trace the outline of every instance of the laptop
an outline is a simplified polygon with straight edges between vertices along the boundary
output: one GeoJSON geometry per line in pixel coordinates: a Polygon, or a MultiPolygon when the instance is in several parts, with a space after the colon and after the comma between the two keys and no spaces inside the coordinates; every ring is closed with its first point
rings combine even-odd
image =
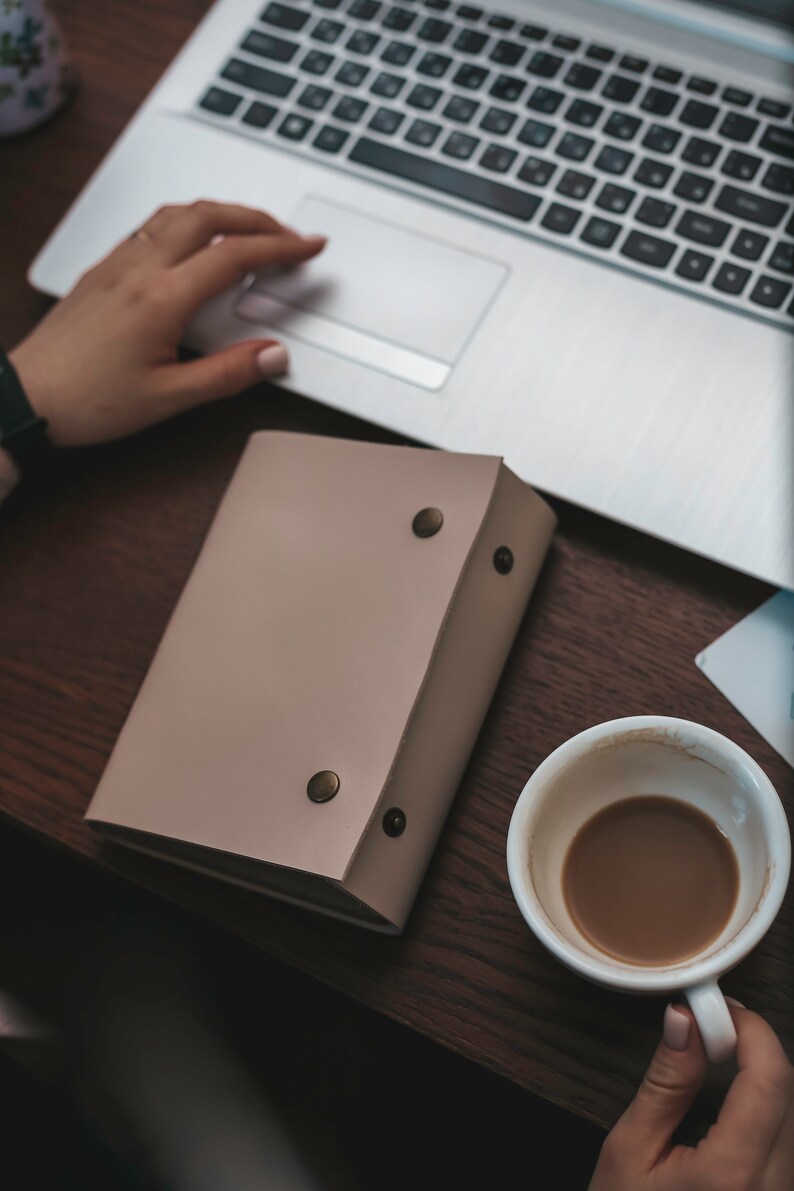
{"type": "Polygon", "coordinates": [[[634,0],[216,0],[34,261],[29,278],[42,291],[62,296],[85,269],[163,204],[205,197],[263,207],[303,232],[326,232],[330,244],[317,260],[290,272],[250,277],[202,310],[187,332],[186,345],[202,352],[264,332],[277,334],[292,352],[288,388],[422,443],[450,450],[492,453],[539,489],[781,587],[794,588],[794,85],[794,39],[790,6],[777,0],[709,2],[634,0]]]}

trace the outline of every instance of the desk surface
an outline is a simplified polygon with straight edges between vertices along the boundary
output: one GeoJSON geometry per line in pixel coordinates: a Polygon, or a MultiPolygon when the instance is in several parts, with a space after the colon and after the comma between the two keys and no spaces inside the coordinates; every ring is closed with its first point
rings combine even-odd
{"type": "MultiPolygon", "coordinates": [[[[629,714],[665,713],[700,721],[730,736],[758,760],[794,813],[793,772],[710,685],[693,664],[696,653],[772,593],[767,586],[553,499],[560,527],[404,936],[385,939],[132,854],[104,851],[81,818],[248,435],[259,428],[283,428],[392,442],[390,434],[293,395],[263,387],[231,402],[202,409],[130,441],[72,455],[53,491],[17,491],[0,514],[0,810],[11,821],[180,904],[374,1008],[554,1102],[609,1127],[627,1104],[657,1041],[664,1000],[633,998],[593,988],[557,964],[527,930],[511,897],[503,858],[511,809],[529,773],[563,740],[593,723],[629,714]]],[[[203,0],[106,0],[99,22],[89,0],[59,6],[81,83],[69,107],[44,128],[0,144],[1,343],[13,346],[49,305],[24,281],[28,263],[205,9],[203,0]]],[[[794,890],[757,951],[724,979],[725,990],[768,1017],[793,1058],[794,890]]]]}

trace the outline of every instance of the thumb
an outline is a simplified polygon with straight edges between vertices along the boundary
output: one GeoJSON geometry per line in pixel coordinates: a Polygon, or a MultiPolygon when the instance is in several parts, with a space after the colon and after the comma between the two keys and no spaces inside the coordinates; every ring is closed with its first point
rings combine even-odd
{"type": "Polygon", "coordinates": [[[275,339],[261,339],[237,343],[219,351],[195,360],[167,365],[160,374],[161,391],[175,412],[218,399],[232,396],[265,379],[281,375],[287,371],[289,360],[287,349],[275,339]]]}
{"type": "Polygon", "coordinates": [[[707,1068],[707,1060],[701,1039],[690,1010],[682,1006],[669,1004],[665,1012],[663,1036],[634,1098],[615,1128],[620,1130],[623,1144],[629,1146],[646,1169],[652,1168],[669,1147],[674,1132],[693,1102],[704,1080],[707,1068]]]}

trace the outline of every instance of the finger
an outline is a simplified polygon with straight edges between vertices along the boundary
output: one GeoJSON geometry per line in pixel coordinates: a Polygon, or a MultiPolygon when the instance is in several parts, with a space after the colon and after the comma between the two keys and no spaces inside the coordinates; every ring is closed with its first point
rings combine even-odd
{"type": "Polygon", "coordinates": [[[139,230],[143,238],[143,243],[133,240],[133,245],[141,248],[162,264],[176,264],[208,245],[215,236],[242,234],[262,235],[275,234],[298,235],[267,212],[237,204],[221,203],[208,200],[199,200],[191,204],[161,207],[139,230]]]}
{"type": "Polygon", "coordinates": [[[777,1136],[773,1144],[767,1167],[768,1184],[770,1188],[790,1188],[794,1179],[794,1100],[792,1100],[777,1136]]]}
{"type": "Polygon", "coordinates": [[[160,371],[158,379],[160,397],[165,406],[162,417],[220,398],[230,397],[263,380],[285,373],[289,363],[288,351],[275,339],[263,339],[239,343],[205,357],[188,362],[165,365],[160,371]]]}
{"type": "Polygon", "coordinates": [[[283,233],[270,235],[233,236],[204,249],[177,266],[171,274],[176,294],[182,294],[182,314],[187,317],[213,297],[237,283],[249,272],[278,265],[295,265],[314,257],[325,247],[326,239],[321,236],[304,237],[283,233]]]}
{"type": "Polygon", "coordinates": [[[716,1122],[701,1145],[705,1148],[717,1150],[730,1162],[732,1157],[753,1169],[762,1167],[790,1109],[794,1090],[794,1072],[774,1031],[761,1017],[742,1007],[731,1005],[731,1012],[737,1031],[737,1045],[736,1058],[739,1072],[731,1085],[716,1122]]]}
{"type": "Polygon", "coordinates": [[[632,1151],[638,1167],[649,1171],[668,1152],[673,1134],[693,1102],[703,1082],[708,1067],[705,1052],[690,1010],[680,1005],[668,1005],[665,1014],[663,1036],[634,1098],[612,1132],[619,1132],[621,1144],[632,1151]]]}

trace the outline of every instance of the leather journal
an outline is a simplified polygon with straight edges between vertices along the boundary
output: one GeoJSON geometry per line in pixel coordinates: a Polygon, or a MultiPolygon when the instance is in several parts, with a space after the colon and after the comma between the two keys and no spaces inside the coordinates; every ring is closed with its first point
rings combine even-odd
{"type": "Polygon", "coordinates": [[[385,932],[402,932],[503,668],[557,523],[549,505],[497,457],[280,432],[257,432],[249,439],[86,812],[88,822],[110,839],[291,902],[385,932]]]}

